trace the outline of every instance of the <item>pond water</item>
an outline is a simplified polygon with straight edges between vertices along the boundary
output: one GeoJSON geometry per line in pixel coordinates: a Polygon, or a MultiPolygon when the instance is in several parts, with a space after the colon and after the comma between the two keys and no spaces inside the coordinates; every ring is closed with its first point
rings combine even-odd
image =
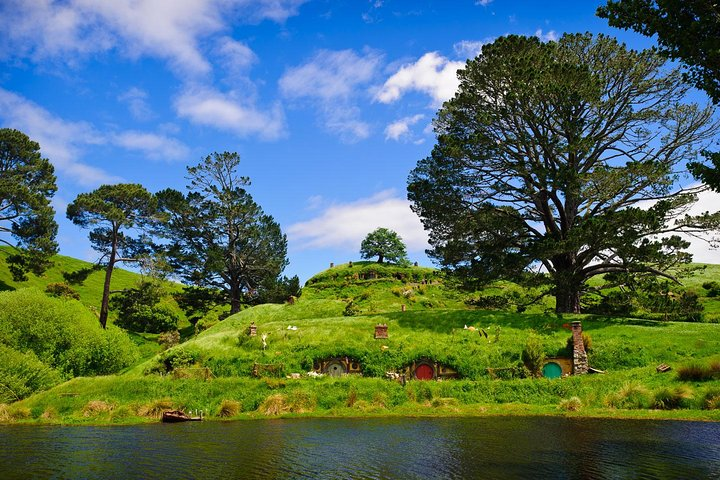
{"type": "Polygon", "coordinates": [[[106,427],[0,426],[0,477],[4,479],[51,478],[211,478],[266,479],[289,478],[328,479],[348,478],[393,479],[548,478],[558,479],[602,478],[720,478],[720,423],[576,419],[543,417],[481,418],[302,419],[196,423],[106,427]]]}

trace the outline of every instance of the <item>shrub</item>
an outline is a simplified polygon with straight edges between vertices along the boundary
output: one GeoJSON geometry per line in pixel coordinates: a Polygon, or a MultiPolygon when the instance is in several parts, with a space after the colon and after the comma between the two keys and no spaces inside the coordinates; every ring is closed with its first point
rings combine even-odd
{"type": "Polygon", "coordinates": [[[684,385],[682,385],[674,388],[664,387],[657,391],[654,396],[653,407],[656,409],[669,410],[674,409],[683,408],[688,406],[688,402],[693,396],[692,389],[684,385]]]}
{"type": "Polygon", "coordinates": [[[715,297],[720,296],[720,285],[718,282],[714,281],[710,281],[702,284],[702,287],[707,290],[707,296],[710,297],[715,297]]]}
{"type": "Polygon", "coordinates": [[[159,335],[157,341],[165,350],[176,346],[180,343],[180,334],[178,330],[174,330],[163,333],[159,335]]]}
{"type": "Polygon", "coordinates": [[[563,399],[559,404],[559,409],[567,411],[579,411],[582,407],[582,402],[580,398],[576,396],[574,396],[568,399],[563,399]]]}
{"type": "MultiPolygon", "coordinates": [[[[592,349],[592,337],[583,331],[582,336],[584,347],[586,352],[590,352],[592,349]]],[[[571,335],[567,340],[566,345],[566,349],[568,353],[572,354],[574,346],[573,336],[571,335]]]]}
{"type": "Polygon", "coordinates": [[[705,381],[714,379],[720,377],[720,362],[714,362],[708,365],[697,363],[682,366],[677,369],[677,378],[681,381],[705,381]]]}
{"type": "Polygon", "coordinates": [[[523,364],[526,366],[533,376],[538,377],[542,376],[542,369],[545,358],[545,354],[543,345],[541,340],[537,335],[532,335],[527,339],[526,344],[521,356],[523,364]]]}
{"type": "Polygon", "coordinates": [[[101,328],[97,319],[86,307],[76,300],[49,297],[37,289],[24,289],[10,292],[0,292],[0,340],[9,347],[21,352],[33,352],[39,361],[67,376],[84,376],[114,373],[131,364],[137,356],[137,349],[128,336],[114,326],[109,326],[105,331],[101,328]]]}
{"type": "Polygon", "coordinates": [[[164,411],[175,409],[172,400],[166,398],[152,401],[137,408],[137,414],[144,417],[151,417],[160,418],[164,411]]]}
{"type": "Polygon", "coordinates": [[[80,296],[78,292],[73,289],[70,285],[64,282],[58,282],[56,283],[51,283],[46,286],[45,293],[52,297],[69,298],[77,300],[80,300],[80,296]]]}
{"type": "Polygon", "coordinates": [[[61,375],[55,370],[42,363],[32,351],[23,353],[1,344],[0,345],[0,401],[11,402],[25,398],[35,393],[52,387],[61,381],[61,375]]]}
{"type": "Polygon", "coordinates": [[[345,316],[355,316],[359,314],[360,313],[360,309],[357,304],[356,305],[353,301],[349,301],[351,302],[348,302],[343,312],[344,317],[345,316]]]}
{"type": "Polygon", "coordinates": [[[157,282],[145,282],[139,283],[138,287],[129,289],[117,294],[111,298],[110,303],[111,308],[118,310],[118,317],[115,324],[128,330],[140,332],[160,333],[177,329],[179,317],[172,309],[159,303],[167,294],[161,284],[157,282]]]}
{"type": "Polygon", "coordinates": [[[706,392],[703,399],[702,408],[708,410],[715,410],[720,409],[720,388],[713,388],[706,392]]]}
{"type": "Polygon", "coordinates": [[[238,415],[241,410],[241,406],[240,402],[233,400],[227,400],[223,399],[221,403],[218,412],[217,416],[224,418],[233,417],[238,415]]]}
{"type": "Polygon", "coordinates": [[[641,409],[648,408],[651,403],[651,395],[649,390],[640,384],[627,383],[616,393],[608,396],[605,401],[606,405],[613,408],[626,409],[641,409]]]}
{"type": "Polygon", "coordinates": [[[82,411],[84,417],[89,417],[99,415],[99,414],[109,412],[113,410],[114,406],[104,401],[98,400],[89,401],[83,408],[82,411]]]}

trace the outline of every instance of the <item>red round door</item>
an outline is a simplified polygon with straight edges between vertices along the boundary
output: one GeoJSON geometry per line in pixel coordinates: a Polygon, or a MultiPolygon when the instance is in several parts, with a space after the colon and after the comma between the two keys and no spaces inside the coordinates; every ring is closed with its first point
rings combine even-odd
{"type": "Polygon", "coordinates": [[[433,367],[427,364],[421,364],[416,367],[415,373],[415,377],[420,380],[430,380],[434,378],[434,371],[433,367]]]}

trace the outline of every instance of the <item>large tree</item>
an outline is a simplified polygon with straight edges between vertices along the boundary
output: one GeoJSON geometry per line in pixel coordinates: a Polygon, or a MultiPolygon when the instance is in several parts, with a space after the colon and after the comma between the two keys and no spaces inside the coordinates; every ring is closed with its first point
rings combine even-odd
{"type": "Polygon", "coordinates": [[[578,312],[586,281],[592,276],[614,272],[636,275],[666,275],[669,268],[692,258],[683,250],[689,245],[674,232],[699,232],[718,227],[718,215],[691,218],[680,215],[696,201],[696,190],[681,190],[677,184],[679,170],[718,129],[712,122],[713,109],[684,102],[687,89],[678,71],[664,69],[664,58],[651,51],[635,52],[607,36],[565,35],[557,42],[542,43],[536,38],[508,36],[484,47],[481,54],[458,73],[461,84],[454,98],[445,103],[434,122],[438,140],[430,157],[420,161],[409,177],[409,198],[430,234],[431,255],[448,268],[473,279],[526,278],[534,266],[545,271],[533,278],[550,281],[558,312],[578,312]]]}
{"type": "Polygon", "coordinates": [[[245,188],[250,184],[249,178],[238,175],[240,156],[236,153],[223,152],[210,154],[199,165],[188,168],[188,194],[169,189],[158,193],[161,208],[168,220],[164,230],[169,242],[167,250],[170,261],[182,278],[192,285],[222,290],[230,306],[230,313],[238,313],[244,300],[269,279],[277,279],[287,264],[287,239],[271,215],[266,215],[245,188]]]}
{"type": "Polygon", "coordinates": [[[611,26],[626,29],[630,29],[647,36],[656,36],[660,48],[660,52],[670,58],[679,60],[687,66],[686,79],[698,88],[706,91],[716,103],[720,102],[720,5],[716,2],[708,0],[609,0],[607,4],[598,8],[597,13],[601,18],[606,18],[611,26]]]}
{"type": "Polygon", "coordinates": [[[67,208],[67,218],[82,228],[93,228],[88,235],[94,249],[101,253],[100,262],[105,265],[105,275],[100,313],[100,323],[105,329],[108,315],[111,279],[116,264],[124,262],[137,262],[150,253],[149,244],[145,231],[150,228],[157,219],[157,199],[140,184],[116,184],[102,186],[92,192],[79,194],[67,208]]]}
{"type": "MultiPolygon", "coordinates": [[[[720,4],[707,0],[610,0],[607,4],[598,8],[598,16],[606,18],[611,26],[632,30],[647,36],[655,36],[660,48],[660,52],[670,58],[680,60],[687,69],[684,77],[698,88],[706,91],[716,104],[720,102],[720,4]]],[[[707,151],[703,153],[709,163],[691,162],[688,166],[694,176],[708,185],[714,190],[720,192],[720,153],[707,151]]]]}
{"type": "Polygon", "coordinates": [[[54,218],[55,213],[49,201],[57,189],[53,165],[46,159],[41,157],[39,144],[33,141],[27,135],[17,130],[2,127],[0,131],[0,236],[0,243],[10,246],[12,251],[7,260],[13,277],[16,281],[25,280],[27,271],[40,276],[50,264],[49,258],[57,252],[57,244],[55,240],[58,228],[54,218]]]}
{"type": "Polygon", "coordinates": [[[399,263],[407,260],[407,254],[405,245],[402,241],[401,237],[394,231],[383,227],[381,227],[369,233],[361,243],[360,253],[362,258],[369,259],[378,256],[377,262],[382,263],[386,261],[393,263],[399,263]]]}

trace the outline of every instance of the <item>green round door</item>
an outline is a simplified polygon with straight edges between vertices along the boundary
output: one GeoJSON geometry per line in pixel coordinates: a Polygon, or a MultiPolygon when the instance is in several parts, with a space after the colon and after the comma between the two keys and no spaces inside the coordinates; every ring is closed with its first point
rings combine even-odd
{"type": "Polygon", "coordinates": [[[560,378],[562,375],[562,368],[558,363],[554,362],[549,362],[544,365],[542,370],[544,378],[560,378]]]}

